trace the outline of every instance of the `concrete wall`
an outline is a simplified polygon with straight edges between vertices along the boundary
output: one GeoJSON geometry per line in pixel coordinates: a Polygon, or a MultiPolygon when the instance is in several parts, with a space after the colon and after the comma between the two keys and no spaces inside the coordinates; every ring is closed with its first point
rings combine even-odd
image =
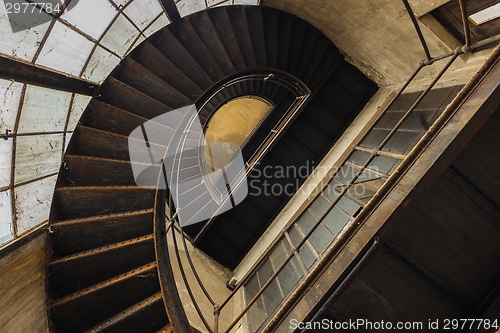
{"type": "MultiPolygon", "coordinates": [[[[187,248],[202,282],[210,295],[217,304],[221,304],[232,292],[225,286],[232,276],[232,272],[219,264],[201,251],[192,247],[187,240],[187,248]]],[[[167,238],[169,249],[169,253],[179,294],[188,318],[192,327],[201,332],[208,332],[197,313],[182,277],[177,261],[173,244],[171,232],[169,232],[167,238]]],[[[209,325],[213,328],[214,320],[214,308],[204,294],[190,268],[182,243],[180,236],[176,231],[179,252],[188,283],[199,306],[209,325]]],[[[219,331],[224,331],[238,314],[242,306],[241,296],[237,295],[221,310],[219,325],[219,331]]],[[[242,325],[236,325],[235,330],[239,328],[242,325]]]]}
{"type": "Polygon", "coordinates": [[[19,333],[23,332],[30,333],[49,333],[47,316],[45,286],[45,233],[20,248],[0,259],[0,331],[3,333],[19,333]]]}

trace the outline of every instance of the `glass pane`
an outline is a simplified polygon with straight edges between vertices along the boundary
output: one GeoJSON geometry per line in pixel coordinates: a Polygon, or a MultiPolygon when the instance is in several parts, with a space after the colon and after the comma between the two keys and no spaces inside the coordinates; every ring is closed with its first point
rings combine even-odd
{"type": "Polygon", "coordinates": [[[279,287],[278,283],[276,279],[274,279],[262,294],[264,301],[267,316],[270,316],[283,299],[283,296],[279,287]]]}
{"type": "Polygon", "coordinates": [[[390,131],[388,130],[382,130],[372,129],[366,137],[361,143],[361,145],[366,147],[373,148],[377,148],[384,140],[386,138],[390,131]]]}
{"type": "Polygon", "coordinates": [[[257,273],[254,273],[252,277],[248,280],[244,287],[245,293],[245,303],[248,304],[255,295],[256,295],[260,288],[257,273]]]}
{"type": "MultiPolygon", "coordinates": [[[[310,207],[310,210],[319,217],[322,216],[331,204],[331,202],[326,199],[321,195],[319,196],[318,196],[310,207]]],[[[302,223],[305,223],[313,221],[312,216],[311,218],[309,214],[304,213],[304,220],[302,223]],[[309,221],[305,221],[306,219],[309,221]]],[[[304,233],[308,233],[304,230],[303,228],[304,233]]]]}
{"type": "Polygon", "coordinates": [[[109,30],[106,33],[101,42],[102,45],[117,53],[119,56],[123,56],[129,48],[135,41],[139,33],[139,32],[126,17],[120,14],[109,30]]]}
{"type": "Polygon", "coordinates": [[[381,173],[388,174],[398,162],[399,160],[393,158],[382,156],[378,156],[373,159],[373,161],[369,164],[368,168],[377,171],[381,173]]]}
{"type": "Polygon", "coordinates": [[[333,202],[340,194],[345,186],[345,185],[339,182],[334,179],[332,179],[332,180],[325,189],[322,193],[322,195],[323,195],[333,202]]]}
{"type": "Polygon", "coordinates": [[[277,276],[279,282],[283,293],[286,297],[292,290],[299,280],[299,278],[300,278],[291,261],[290,261],[277,276]]]}
{"type": "Polygon", "coordinates": [[[309,244],[309,240],[300,247],[299,251],[300,257],[301,257],[306,268],[307,269],[309,270],[312,266],[316,259],[316,256],[312,251],[309,244]]]}
{"type": "Polygon", "coordinates": [[[403,116],[405,112],[403,111],[387,111],[376,124],[376,125],[373,127],[377,129],[392,130],[399,121],[403,116]]]}
{"type": "Polygon", "coordinates": [[[350,199],[346,196],[343,196],[339,201],[337,205],[343,210],[351,216],[354,216],[359,209],[360,209],[361,205],[350,199]]]}
{"type": "MultiPolygon", "coordinates": [[[[250,308],[248,312],[248,317],[249,323],[251,328],[256,330],[266,318],[263,298],[261,295],[254,304],[250,308]]],[[[245,295],[245,304],[248,304],[250,302],[260,289],[260,286],[257,273],[254,273],[253,275],[245,285],[244,289],[245,295]]]]}
{"type": "MultiPolygon", "coordinates": [[[[290,262],[292,263],[292,267],[293,267],[296,273],[300,277],[304,276],[303,275],[303,270],[302,270],[296,257],[294,256],[293,256],[290,262]]],[[[286,253],[287,256],[291,254],[291,248],[288,242],[289,241],[283,241],[283,243],[286,253]]]]}
{"type": "Polygon", "coordinates": [[[131,49],[127,51],[127,55],[133,50],[137,47],[144,41],[147,39],[144,36],[140,35],[134,43],[134,45],[130,48],[131,49]]]}
{"type": "Polygon", "coordinates": [[[71,107],[71,111],[68,123],[67,131],[72,132],[75,128],[81,117],[83,113],[91,99],[91,97],[89,96],[80,95],[76,94],[73,100],[72,106],[71,107]]]}
{"type": "Polygon", "coordinates": [[[271,262],[269,258],[267,258],[258,270],[259,279],[262,287],[265,284],[274,273],[274,270],[272,266],[271,262]]]}
{"type": "MultiPolygon", "coordinates": [[[[290,292],[294,285],[298,282],[299,276],[295,270],[290,260],[285,266],[282,271],[278,274],[277,279],[280,285],[283,295],[286,296],[290,292]]],[[[288,253],[285,249],[285,244],[286,240],[282,240],[278,242],[270,257],[273,267],[275,271],[281,266],[288,256],[289,250],[288,253]]]]}
{"type": "Polygon", "coordinates": [[[107,1],[97,0],[85,0],[79,2],[73,9],[64,13],[61,17],[72,25],[94,38],[99,39],[117,14],[117,12],[113,6],[107,1]]]}
{"type": "Polygon", "coordinates": [[[303,237],[302,236],[299,232],[297,228],[297,226],[293,226],[289,231],[289,234],[292,241],[294,245],[295,246],[299,244],[303,237]]]}
{"type": "MultiPolygon", "coordinates": [[[[307,234],[312,228],[318,220],[309,210],[306,210],[300,217],[296,222],[297,224],[303,232],[305,234],[307,234]]],[[[325,199],[322,200],[326,201],[325,199]]],[[[326,203],[329,204],[329,202],[326,203]]]]}
{"type": "MultiPolygon", "coordinates": [[[[313,253],[311,249],[308,241],[306,241],[299,249],[299,254],[307,270],[308,269],[309,269],[312,265],[316,259],[316,255],[313,253]]],[[[291,238],[295,246],[299,244],[303,237],[299,231],[297,226],[295,225],[294,225],[289,232],[291,238]]]]}
{"type": "Polygon", "coordinates": [[[57,179],[57,175],[43,179],[15,188],[15,202],[17,221],[17,231],[21,234],[31,229],[48,220],[55,184],[57,179]]]}
{"type": "Polygon", "coordinates": [[[61,163],[63,134],[54,134],[52,135],[18,136],[16,144],[16,157],[15,180],[15,184],[17,184],[58,172],[61,163]]]}
{"type": "Polygon", "coordinates": [[[260,0],[234,0],[234,5],[258,5],[258,1],[260,0]]]}
{"type": "Polygon", "coordinates": [[[7,191],[0,192],[0,216],[2,217],[0,220],[0,245],[14,238],[14,233],[12,223],[12,216],[10,190],[7,191]]]}
{"type": "Polygon", "coordinates": [[[400,154],[404,154],[407,150],[415,144],[417,137],[421,134],[418,132],[413,132],[397,131],[391,139],[384,145],[383,150],[391,152],[400,154]]]}
{"type": "Polygon", "coordinates": [[[365,162],[370,158],[371,154],[366,152],[358,151],[356,151],[352,153],[349,158],[348,161],[354,164],[356,164],[360,166],[364,165],[365,162]]]}
{"type": "Polygon", "coordinates": [[[14,131],[15,124],[22,92],[23,84],[11,81],[4,80],[0,80],[0,134],[5,134],[7,130],[14,131]]]}
{"type": "Polygon", "coordinates": [[[432,124],[432,120],[437,111],[437,107],[436,109],[426,110],[414,110],[406,120],[405,120],[400,128],[402,130],[419,131],[427,131],[432,124]]]}
{"type": "Polygon", "coordinates": [[[144,31],[144,34],[148,37],[149,37],[170,23],[170,21],[166,15],[161,15],[155,22],[144,31]]]}
{"type": "Polygon", "coordinates": [[[358,184],[354,187],[349,190],[349,196],[358,200],[366,204],[375,194],[381,186],[385,183],[386,179],[382,178],[377,179],[369,181],[358,184]]]}
{"type": "Polygon", "coordinates": [[[469,16],[469,19],[476,25],[480,25],[500,17],[500,3],[488,7],[484,9],[469,16]]]}
{"type": "Polygon", "coordinates": [[[82,76],[82,78],[95,82],[99,83],[99,84],[103,82],[114,68],[120,63],[120,59],[99,46],[95,50],[82,76]]]}
{"type": "Polygon", "coordinates": [[[312,244],[315,249],[317,253],[321,254],[326,249],[333,239],[333,234],[321,223],[311,235],[309,239],[311,244],[312,244]]]}
{"type": "Polygon", "coordinates": [[[373,173],[371,173],[367,171],[363,171],[358,177],[355,182],[356,183],[360,183],[369,180],[380,178],[381,177],[373,173]]]}
{"type": "Polygon", "coordinates": [[[72,75],[79,76],[93,49],[95,44],[88,40],[88,39],[59,22],[56,22],[37,60],[37,64],[49,67],[72,75]]]}
{"type": "Polygon", "coordinates": [[[328,228],[334,235],[337,235],[347,222],[349,221],[350,217],[343,211],[338,207],[336,205],[330,212],[323,221],[324,223],[328,228]]]}
{"type": "Polygon", "coordinates": [[[266,318],[266,314],[265,314],[263,297],[261,296],[250,308],[248,312],[248,317],[250,332],[256,332],[258,329],[262,324],[266,318]]]}
{"type": "Polygon", "coordinates": [[[122,8],[129,2],[134,0],[112,0],[119,8],[122,8]]]}
{"type": "Polygon", "coordinates": [[[21,113],[19,128],[17,133],[49,132],[60,131],[64,131],[67,116],[69,109],[71,98],[71,94],[69,93],[40,87],[28,85],[26,91],[23,107],[21,113]]]}
{"type": "Polygon", "coordinates": [[[191,14],[202,10],[206,8],[206,4],[205,0],[178,0],[176,4],[178,9],[181,16],[182,17],[187,16],[191,14]]]}
{"type": "Polygon", "coordinates": [[[64,151],[65,153],[67,149],[72,137],[73,133],[71,133],[67,132],[65,135],[65,144],[64,151]]]}
{"type": "Polygon", "coordinates": [[[340,182],[344,184],[346,184],[357,174],[358,170],[358,169],[351,166],[345,165],[339,169],[334,178],[335,179],[340,182]]]}
{"type": "Polygon", "coordinates": [[[285,240],[284,241],[283,239],[278,242],[273,250],[269,256],[270,259],[273,267],[273,270],[276,271],[283,263],[286,259],[287,255],[285,251],[284,244],[283,244],[285,240]]]}
{"type": "Polygon", "coordinates": [[[11,176],[12,151],[13,140],[14,139],[10,138],[8,140],[0,139],[0,157],[1,155],[0,162],[0,187],[5,187],[10,184],[11,176]]]}
{"type": "Polygon", "coordinates": [[[163,10],[158,0],[134,0],[123,12],[138,26],[141,31],[145,29],[163,10]]]}
{"type": "Polygon", "coordinates": [[[14,21],[13,23],[16,27],[16,33],[13,33],[7,13],[4,5],[0,5],[0,53],[31,62],[43,39],[50,24],[51,20],[49,16],[45,13],[39,14],[47,17],[46,23],[33,27],[38,17],[33,16],[34,20],[30,22],[23,21],[32,16],[19,16],[20,20],[18,22],[14,21]]]}

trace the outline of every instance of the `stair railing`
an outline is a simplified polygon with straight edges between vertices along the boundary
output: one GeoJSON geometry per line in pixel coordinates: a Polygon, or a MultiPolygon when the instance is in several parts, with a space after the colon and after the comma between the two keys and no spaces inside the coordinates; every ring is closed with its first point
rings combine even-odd
{"type": "MultiPolygon", "coordinates": [[[[311,268],[305,270],[304,274],[287,299],[273,313],[268,313],[265,321],[257,330],[270,333],[294,305],[306,286],[315,278],[349,240],[385,196],[393,187],[404,172],[418,156],[435,134],[446,122],[474,87],[475,80],[471,80],[459,93],[408,154],[396,154],[382,149],[389,142],[422,101],[461,54],[475,51],[498,43],[498,37],[472,44],[468,40],[464,46],[453,51],[435,57],[431,57],[413,13],[406,0],[403,0],[424,48],[426,59],[421,61],[414,72],[398,91],[375,121],[372,129],[408,87],[423,68],[444,59],[450,58],[444,66],[377,147],[369,149],[360,143],[370,134],[369,130],[352,149],[352,153],[361,151],[371,155],[347,183],[309,231],[303,236],[301,241],[295,244],[291,241],[288,232],[292,226],[296,224],[300,215],[283,231],[283,236],[274,243],[283,240],[290,243],[291,251],[271,276],[260,288],[239,314],[234,318],[230,325],[222,330],[219,326],[220,312],[226,308],[232,298],[236,295],[268,257],[269,252],[262,256],[248,273],[239,281],[230,294],[222,303],[217,304],[204,285],[190,255],[186,241],[187,237],[177,218],[179,211],[174,209],[173,196],[166,190],[157,190],[155,218],[155,243],[157,247],[157,258],[161,284],[168,315],[173,324],[185,333],[190,330],[176,287],[167,246],[167,233],[171,233],[175,255],[186,289],[197,312],[209,333],[230,332],[246,314],[283,270],[294,258],[303,266],[300,250],[306,243],[331,211],[349,192],[364,173],[369,171],[369,166],[375,158],[380,156],[393,158],[402,161],[396,170],[389,176],[369,202],[346,224],[330,245],[324,256],[311,268]],[[212,326],[199,307],[188,280],[181,259],[175,233],[176,231],[180,233],[182,244],[189,266],[205,296],[213,307],[212,326]]],[[[500,53],[498,46],[482,68],[487,68],[492,62],[496,61],[500,53]]],[[[307,210],[322,193],[319,190],[314,199],[302,210],[307,210]]],[[[464,22],[465,37],[469,35],[468,22],[464,22]]],[[[462,12],[466,16],[464,1],[460,0],[462,12]]],[[[161,171],[167,180],[164,164],[162,160],[161,171]]],[[[342,165],[347,165],[350,155],[343,160],[342,165]]],[[[338,175],[340,168],[331,175],[331,179],[338,175]]]]}

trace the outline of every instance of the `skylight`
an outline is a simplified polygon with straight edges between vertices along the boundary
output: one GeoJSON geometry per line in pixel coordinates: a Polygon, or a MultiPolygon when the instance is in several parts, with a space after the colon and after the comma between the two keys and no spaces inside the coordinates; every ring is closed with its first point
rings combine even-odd
{"type": "Polygon", "coordinates": [[[500,17],[500,3],[498,3],[494,5],[486,8],[480,11],[469,16],[469,20],[474,24],[476,25],[480,25],[493,20],[500,17]]]}

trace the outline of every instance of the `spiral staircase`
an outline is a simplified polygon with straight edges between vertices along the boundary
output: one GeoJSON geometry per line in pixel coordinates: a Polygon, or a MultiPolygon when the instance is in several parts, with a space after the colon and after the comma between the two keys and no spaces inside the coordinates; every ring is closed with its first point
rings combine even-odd
{"type": "MultiPolygon", "coordinates": [[[[309,161],[319,161],[330,148],[376,90],[375,86],[356,69],[347,63],[334,45],[319,31],[309,24],[289,14],[260,6],[229,6],[203,11],[172,23],[141,44],[117,67],[100,88],[98,95],[91,100],[74,133],[62,165],[52,206],[47,270],[50,320],[53,331],[69,333],[84,332],[165,332],[173,329],[160,283],[154,230],[155,188],[136,186],[131,166],[128,137],[134,129],[158,116],[192,104],[204,107],[199,111],[200,122],[204,127],[220,106],[235,97],[251,95],[261,96],[275,103],[275,109],[243,150],[245,157],[254,152],[293,101],[290,91],[274,81],[261,78],[282,76],[308,89],[307,101],[264,158],[261,165],[304,165],[309,161]],[[228,81],[247,76],[252,78],[227,86],[228,81]]],[[[196,246],[227,267],[234,268],[291,196],[282,195],[274,198],[250,197],[234,209],[214,219],[210,225],[199,224],[186,230],[196,246]]],[[[179,129],[155,122],[148,133],[150,144],[166,150],[165,135],[179,129]]],[[[207,188],[201,187],[188,194],[193,204],[202,207],[212,203],[207,188]]],[[[186,179],[201,176],[201,170],[187,157],[180,171],[186,179]]],[[[272,180],[283,185],[296,182],[293,177],[272,180]]],[[[203,133],[193,132],[193,141],[203,133]]]]}

